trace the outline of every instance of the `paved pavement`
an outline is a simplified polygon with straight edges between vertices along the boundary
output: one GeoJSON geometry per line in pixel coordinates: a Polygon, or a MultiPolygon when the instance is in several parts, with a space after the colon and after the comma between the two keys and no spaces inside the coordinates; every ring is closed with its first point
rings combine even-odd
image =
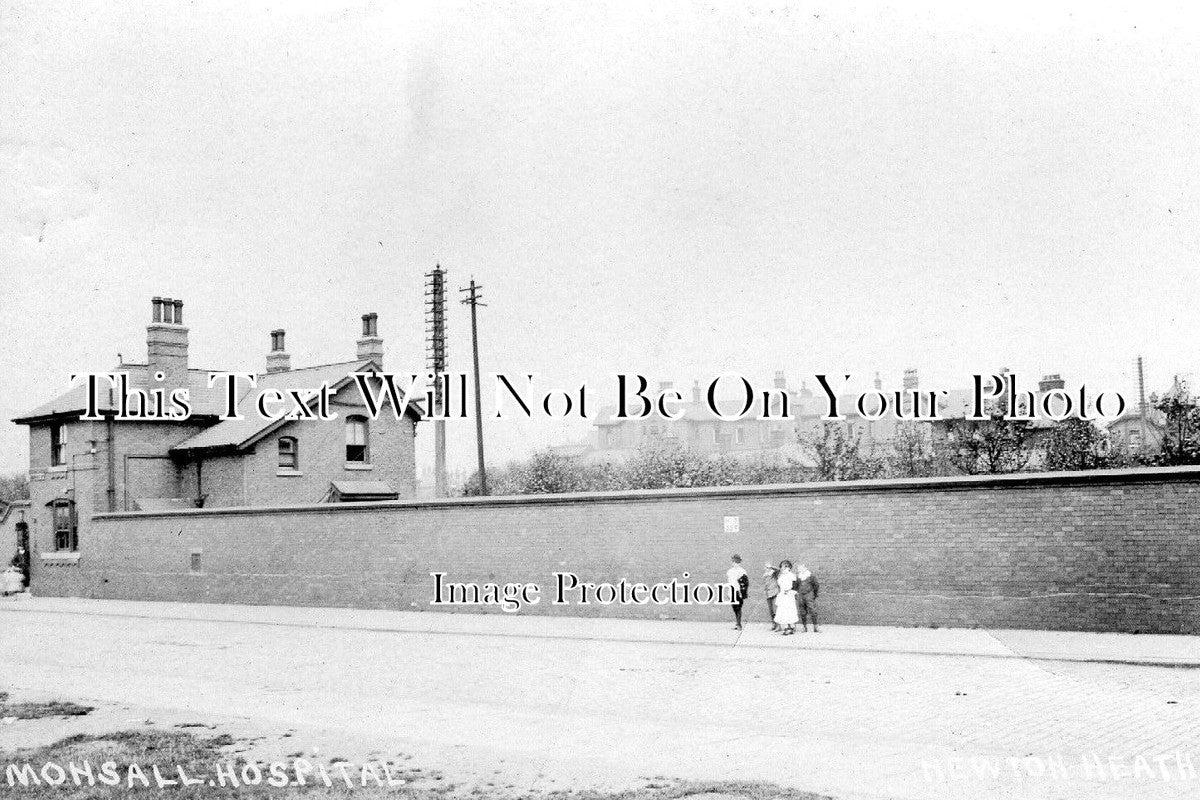
{"type": "Polygon", "coordinates": [[[759,624],[738,635],[726,626],[710,623],[41,599],[0,602],[0,681],[17,695],[46,696],[120,706],[127,715],[229,722],[248,730],[288,732],[329,754],[362,759],[369,751],[404,752],[446,775],[524,789],[637,786],[648,778],[767,780],[842,797],[972,798],[1200,797],[1200,638],[1045,632],[826,627],[820,635],[775,636],[759,624]]]}

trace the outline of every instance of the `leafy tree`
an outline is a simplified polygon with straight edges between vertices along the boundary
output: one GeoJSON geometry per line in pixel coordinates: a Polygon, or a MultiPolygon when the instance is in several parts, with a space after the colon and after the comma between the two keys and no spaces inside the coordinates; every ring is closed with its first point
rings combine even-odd
{"type": "MultiPolygon", "coordinates": [[[[799,482],[808,478],[810,471],[794,459],[753,459],[741,460],[726,456],[712,456],[691,451],[672,441],[647,443],[629,461],[619,464],[583,464],[547,451],[538,452],[525,461],[511,463],[503,469],[489,470],[489,491],[493,494],[542,494],[581,491],[607,491],[629,489],[653,489],[799,482]]],[[[477,473],[468,481],[463,493],[469,497],[480,494],[477,473]]]]}
{"type": "MultiPolygon", "coordinates": [[[[611,475],[612,468],[607,465],[581,465],[567,458],[548,450],[535,453],[526,461],[510,463],[506,468],[488,471],[489,493],[495,495],[522,494],[549,494],[610,489],[614,487],[615,482],[611,475]]],[[[463,494],[467,496],[477,496],[481,493],[477,471],[471,477],[464,487],[463,494]]]]}
{"type": "Polygon", "coordinates": [[[814,460],[813,479],[819,481],[833,481],[854,480],[877,477],[883,472],[883,465],[879,459],[862,453],[859,435],[849,436],[844,426],[833,422],[824,422],[819,432],[799,435],[799,443],[814,460]]]}
{"type": "Polygon", "coordinates": [[[1051,471],[1067,471],[1097,469],[1113,466],[1117,454],[1109,450],[1105,434],[1090,420],[1086,420],[1075,417],[1069,417],[1056,423],[1046,446],[1044,467],[1051,471]]]}
{"type": "Polygon", "coordinates": [[[12,473],[5,475],[0,475],[0,505],[22,500],[29,499],[29,482],[27,473],[12,473]]]}
{"type": "Polygon", "coordinates": [[[1159,398],[1152,398],[1154,406],[1165,415],[1165,424],[1161,451],[1154,459],[1154,463],[1165,466],[1200,464],[1200,409],[1185,383],[1176,378],[1172,389],[1159,398]]]}
{"type": "Polygon", "coordinates": [[[1032,454],[1027,444],[1029,428],[1028,421],[1007,419],[1002,405],[996,404],[986,409],[987,417],[981,420],[970,419],[963,417],[945,419],[946,437],[946,457],[951,466],[965,474],[997,474],[1017,472],[1026,468],[1032,454]]]}
{"type": "Polygon", "coordinates": [[[711,463],[701,455],[688,450],[674,441],[662,441],[641,448],[631,460],[622,466],[623,488],[646,489],[722,485],[721,464],[711,463]]]}
{"type": "Polygon", "coordinates": [[[928,431],[928,425],[911,422],[899,422],[890,443],[890,450],[886,458],[887,474],[891,477],[930,477],[940,474],[944,471],[935,455],[928,431]]]}

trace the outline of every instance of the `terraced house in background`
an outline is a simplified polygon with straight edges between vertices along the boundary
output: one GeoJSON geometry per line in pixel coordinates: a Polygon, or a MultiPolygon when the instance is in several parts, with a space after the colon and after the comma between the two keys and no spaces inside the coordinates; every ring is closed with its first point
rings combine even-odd
{"type": "Polygon", "coordinates": [[[293,370],[282,330],[271,331],[271,348],[253,389],[240,382],[237,406],[242,419],[220,418],[226,399],[219,388],[209,388],[209,375],[220,370],[191,368],[188,358],[188,334],[181,300],[155,297],[147,333],[146,363],[120,363],[111,372],[127,374],[130,389],[188,389],[192,413],[185,419],[117,419],[119,403],[113,392],[101,393],[100,420],[85,420],[88,388],[82,384],[13,420],[29,428],[30,464],[30,503],[23,515],[28,528],[34,584],[40,568],[77,564],[93,513],[178,508],[249,506],[267,507],[335,501],[411,497],[415,492],[415,428],[422,411],[411,402],[401,419],[389,409],[371,418],[353,378],[354,373],[382,371],[384,351],[376,314],[363,315],[363,331],[352,360],[293,370]],[[324,383],[330,386],[330,408],[339,418],[333,422],[263,418],[254,406],[263,391],[311,390],[324,383]]]}

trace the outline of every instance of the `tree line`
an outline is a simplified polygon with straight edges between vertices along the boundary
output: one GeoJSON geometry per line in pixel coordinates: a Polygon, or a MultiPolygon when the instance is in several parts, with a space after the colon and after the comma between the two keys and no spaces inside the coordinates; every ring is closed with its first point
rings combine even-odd
{"type": "MultiPolygon", "coordinates": [[[[1200,408],[1186,388],[1178,384],[1170,393],[1152,399],[1152,407],[1160,412],[1164,430],[1160,447],[1132,453],[1122,441],[1113,441],[1092,421],[1071,417],[1039,430],[1029,421],[1007,419],[1003,405],[992,405],[983,420],[943,419],[941,435],[933,436],[927,423],[901,422],[886,444],[865,448],[860,434],[851,434],[844,425],[827,421],[817,430],[797,435],[802,458],[771,456],[740,458],[723,454],[712,455],[691,451],[671,439],[654,440],[641,448],[627,460],[614,463],[582,463],[547,450],[488,473],[491,494],[528,494],[724,486],[822,481],[1002,474],[1030,471],[1064,471],[1200,464],[1200,408]]],[[[473,475],[462,491],[467,496],[479,494],[478,477],[473,475]]]]}

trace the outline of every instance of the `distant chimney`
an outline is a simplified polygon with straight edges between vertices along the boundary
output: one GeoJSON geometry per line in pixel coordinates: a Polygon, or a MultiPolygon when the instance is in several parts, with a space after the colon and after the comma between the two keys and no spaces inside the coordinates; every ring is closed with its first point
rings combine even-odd
{"type": "Polygon", "coordinates": [[[285,343],[285,332],[282,328],[271,331],[271,349],[266,358],[267,373],[273,373],[290,371],[290,355],[286,352],[285,343]]]}
{"type": "Polygon", "coordinates": [[[882,390],[882,383],[879,372],[876,371],[873,383],[875,390],[880,391],[882,390]]]}
{"type": "Polygon", "coordinates": [[[1064,389],[1065,383],[1059,374],[1044,375],[1038,385],[1038,389],[1039,393],[1043,394],[1056,389],[1064,389]]]}
{"type": "Polygon", "coordinates": [[[698,404],[702,402],[702,391],[700,383],[697,379],[693,384],[692,391],[692,402],[698,404]]]}
{"type": "Polygon", "coordinates": [[[915,368],[905,369],[903,376],[903,381],[902,385],[905,392],[916,391],[919,387],[919,381],[918,372],[915,368]]]}
{"type": "Polygon", "coordinates": [[[774,380],[773,382],[774,388],[781,389],[786,389],[787,385],[784,370],[777,370],[774,375],[774,380]]]}
{"type": "Polygon", "coordinates": [[[377,327],[377,314],[372,312],[362,316],[363,329],[362,336],[357,342],[357,357],[359,361],[371,360],[382,369],[384,352],[383,347],[383,340],[379,337],[377,327]]]}
{"type": "Polygon", "coordinates": [[[182,325],[183,311],[183,301],[170,298],[154,297],[152,301],[152,322],[147,328],[147,341],[148,387],[153,388],[162,388],[169,392],[174,389],[188,386],[188,329],[182,325]],[[161,382],[156,379],[157,372],[165,376],[161,382]]]}

